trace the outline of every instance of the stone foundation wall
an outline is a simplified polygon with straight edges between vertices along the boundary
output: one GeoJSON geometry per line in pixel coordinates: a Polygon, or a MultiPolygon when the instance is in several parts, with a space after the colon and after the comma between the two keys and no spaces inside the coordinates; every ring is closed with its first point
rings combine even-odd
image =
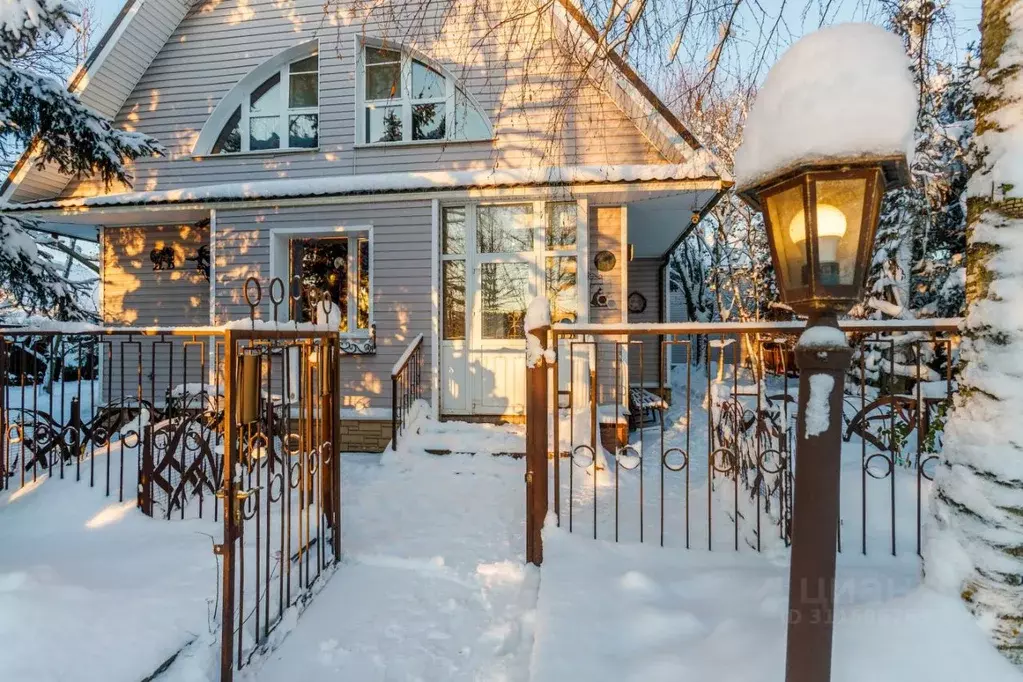
{"type": "Polygon", "coordinates": [[[341,452],[358,452],[381,453],[387,448],[391,439],[391,420],[341,419],[341,452]]]}

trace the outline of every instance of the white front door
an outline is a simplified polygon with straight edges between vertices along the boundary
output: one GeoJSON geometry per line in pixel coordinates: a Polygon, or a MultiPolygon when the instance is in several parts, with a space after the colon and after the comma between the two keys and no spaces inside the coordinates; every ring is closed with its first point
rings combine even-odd
{"type": "Polygon", "coordinates": [[[443,211],[442,288],[443,337],[441,342],[442,412],[449,414],[507,415],[524,413],[525,400],[525,314],[529,303],[536,295],[547,295],[552,301],[556,321],[575,321],[580,297],[576,281],[576,248],[577,216],[574,203],[523,202],[519,203],[472,205],[443,211]]]}

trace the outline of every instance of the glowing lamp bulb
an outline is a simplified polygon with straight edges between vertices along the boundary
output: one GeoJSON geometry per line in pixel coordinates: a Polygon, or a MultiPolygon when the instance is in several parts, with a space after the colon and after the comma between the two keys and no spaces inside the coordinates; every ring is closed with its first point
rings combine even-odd
{"type": "MultiPolygon", "coordinates": [[[[817,232],[819,238],[835,238],[840,239],[845,235],[847,228],[847,222],[844,214],[840,209],[828,204],[817,204],[817,232]]],[[[789,228],[790,239],[797,244],[806,240],[805,214],[803,210],[799,210],[790,223],[789,228]]]]}

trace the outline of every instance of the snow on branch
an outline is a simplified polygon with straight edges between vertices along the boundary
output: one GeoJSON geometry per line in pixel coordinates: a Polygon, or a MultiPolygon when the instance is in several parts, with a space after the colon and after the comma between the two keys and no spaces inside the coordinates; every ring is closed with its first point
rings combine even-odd
{"type": "Polygon", "coordinates": [[[73,19],[78,16],[79,10],[74,4],[59,0],[4,0],[0,5],[0,59],[9,60],[19,58],[31,50],[40,42],[52,34],[62,36],[73,24],[73,19]]]}
{"type": "Polygon", "coordinates": [[[16,69],[0,60],[0,135],[9,134],[27,147],[38,140],[36,162],[38,167],[53,162],[63,174],[74,175],[80,173],[99,175],[107,183],[116,180],[127,184],[130,180],[124,163],[128,160],[165,153],[164,148],[156,139],[141,133],[117,130],[104,118],[82,103],[54,79],[31,72],[16,69]]]}
{"type": "Polygon", "coordinates": [[[11,303],[29,314],[40,313],[55,314],[62,319],[88,319],[94,316],[83,304],[91,294],[93,284],[92,280],[74,281],[65,277],[56,265],[52,254],[40,248],[28,230],[37,227],[35,220],[0,214],[0,304],[11,303]]]}

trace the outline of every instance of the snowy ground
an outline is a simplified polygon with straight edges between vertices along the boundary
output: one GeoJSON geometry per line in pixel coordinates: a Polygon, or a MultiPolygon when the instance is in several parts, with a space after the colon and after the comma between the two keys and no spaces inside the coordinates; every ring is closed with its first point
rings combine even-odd
{"type": "MultiPolygon", "coordinates": [[[[545,555],[536,618],[536,639],[532,663],[532,682],[588,681],[593,682],[670,682],[695,681],[776,682],[784,677],[788,569],[784,563],[774,563],[761,555],[662,549],[655,547],[597,541],[556,529],[545,529],[545,555]]],[[[888,560],[870,564],[844,562],[838,572],[833,682],[905,682],[911,680],[934,682],[1019,682],[1023,676],[990,646],[958,599],[939,595],[919,585],[919,569],[916,560],[888,560]]]]}
{"type": "MultiPolygon", "coordinates": [[[[522,428],[427,423],[395,453],[344,456],[343,465],[344,559],[297,621],[290,615],[277,634],[279,646],[235,678],[261,682],[335,680],[460,680],[513,682],[707,680],[775,681],[782,678],[788,569],[784,553],[731,550],[732,528],[713,552],[659,546],[658,507],[644,512],[645,544],[638,545],[638,485],[642,479],[650,499],[659,499],[659,466],[621,472],[619,492],[629,510],[620,519],[622,543],[613,544],[613,505],[598,506],[601,540],[594,541],[584,519],[592,518],[591,473],[577,466],[576,512],[576,533],[550,527],[545,531],[545,562],[541,571],[523,563],[524,461],[488,453],[523,451],[522,428]],[[478,452],[437,456],[426,449],[478,452]]],[[[218,526],[208,521],[157,521],[140,516],[131,503],[117,504],[79,482],[51,480],[0,498],[0,670],[11,680],[92,680],[138,682],[191,639],[199,639],[160,679],[164,682],[214,681],[216,638],[209,630],[208,600],[216,593],[216,573],[207,532],[216,535],[218,526]]],[[[920,567],[912,547],[894,559],[885,550],[886,523],[875,533],[868,522],[868,540],[881,543],[865,557],[855,550],[841,556],[835,662],[835,682],[926,679],[930,682],[1021,682],[1023,676],[999,657],[957,599],[941,596],[920,585],[920,567]]],[[[693,463],[693,511],[707,509],[706,475],[693,463]]],[[[677,533],[685,498],[668,496],[668,525],[677,533]]],[[[861,486],[855,453],[849,453],[848,486],[861,486]]],[[[614,486],[607,479],[597,484],[600,500],[613,499],[614,486]]],[[[915,523],[915,507],[898,508],[898,515],[915,523]]],[[[896,478],[898,495],[916,479],[896,478]]],[[[706,539],[693,522],[695,548],[706,539]]]]}
{"type": "Polygon", "coordinates": [[[71,480],[47,480],[45,476],[17,492],[0,494],[0,643],[0,667],[4,679],[14,681],[138,682],[184,645],[209,630],[209,616],[218,578],[211,545],[218,526],[208,521],[166,522],[147,518],[137,511],[134,496],[123,504],[104,496],[102,488],[71,480]]]}

